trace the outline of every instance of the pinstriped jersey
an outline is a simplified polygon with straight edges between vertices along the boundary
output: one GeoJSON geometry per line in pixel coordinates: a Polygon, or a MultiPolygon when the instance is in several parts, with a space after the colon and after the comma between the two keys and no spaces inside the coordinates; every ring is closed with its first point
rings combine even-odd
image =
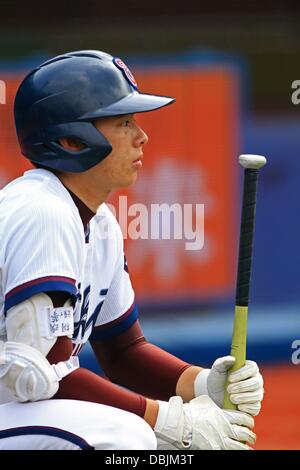
{"type": "Polygon", "coordinates": [[[120,333],[130,327],[137,318],[137,309],[134,304],[134,294],[131,284],[123,251],[123,239],[121,230],[115,218],[106,205],[102,204],[90,221],[87,234],[78,210],[69,192],[54,174],[44,169],[36,169],[25,172],[23,176],[8,184],[0,193],[0,317],[0,336],[5,336],[5,313],[10,308],[40,292],[61,291],[69,293],[75,302],[74,319],[74,354],[78,353],[81,347],[90,337],[100,340],[120,333]]]}

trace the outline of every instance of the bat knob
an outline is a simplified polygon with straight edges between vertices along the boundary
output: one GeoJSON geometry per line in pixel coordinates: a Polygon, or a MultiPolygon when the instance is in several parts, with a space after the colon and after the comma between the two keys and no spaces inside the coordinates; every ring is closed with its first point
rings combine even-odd
{"type": "Polygon", "coordinates": [[[241,154],[238,159],[241,166],[247,169],[259,169],[263,167],[267,162],[266,158],[264,156],[260,155],[246,154],[241,154]]]}

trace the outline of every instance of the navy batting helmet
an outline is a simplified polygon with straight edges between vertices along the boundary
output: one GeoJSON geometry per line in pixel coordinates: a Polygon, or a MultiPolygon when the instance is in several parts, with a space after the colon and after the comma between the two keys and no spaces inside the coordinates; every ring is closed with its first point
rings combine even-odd
{"type": "Polygon", "coordinates": [[[102,160],[111,152],[112,148],[110,144],[101,132],[93,125],[92,121],[98,118],[151,111],[172,103],[174,98],[139,93],[134,77],[122,60],[100,51],[91,51],[87,50],[67,53],[56,57],[43,63],[27,75],[21,84],[16,95],[14,109],[16,129],[22,153],[31,161],[47,168],[69,172],[83,172],[94,166],[102,160]],[[85,145],[83,150],[75,152],[66,149],[59,144],[58,140],[64,137],[71,137],[80,139],[85,145]]]}

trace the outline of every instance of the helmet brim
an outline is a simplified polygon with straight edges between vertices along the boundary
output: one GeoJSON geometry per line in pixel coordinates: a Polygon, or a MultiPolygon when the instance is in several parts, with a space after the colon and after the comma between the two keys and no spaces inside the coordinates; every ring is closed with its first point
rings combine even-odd
{"type": "Polygon", "coordinates": [[[121,115],[147,112],[155,110],[171,104],[175,101],[176,98],[157,95],[149,94],[145,94],[137,92],[133,92],[120,100],[108,106],[99,109],[92,112],[87,113],[80,117],[79,120],[89,120],[98,118],[103,117],[109,117],[121,115]]]}

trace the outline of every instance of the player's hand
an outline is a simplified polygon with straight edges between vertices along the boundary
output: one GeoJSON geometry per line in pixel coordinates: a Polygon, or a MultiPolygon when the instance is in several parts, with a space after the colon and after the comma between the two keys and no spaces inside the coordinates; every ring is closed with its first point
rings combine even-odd
{"type": "Polygon", "coordinates": [[[158,443],[158,450],[168,449],[211,450],[252,450],[246,443],[254,444],[256,439],[255,434],[248,428],[253,428],[254,424],[253,418],[247,414],[236,411],[221,410],[208,396],[203,396],[195,398],[188,403],[184,404],[181,397],[177,396],[171,398],[168,403],[159,401],[159,411],[157,421],[154,429],[158,443]]]}
{"type": "MultiPolygon", "coordinates": [[[[245,366],[234,372],[230,373],[228,378],[229,384],[227,389],[229,393],[231,402],[237,405],[238,410],[249,414],[255,416],[259,414],[264,393],[263,383],[263,379],[256,362],[247,360],[245,366]]],[[[194,386],[196,396],[207,394],[219,407],[223,407],[224,393],[227,379],[228,371],[234,364],[235,358],[231,356],[226,356],[218,359],[213,364],[211,369],[203,369],[196,378],[194,386]]]]}

